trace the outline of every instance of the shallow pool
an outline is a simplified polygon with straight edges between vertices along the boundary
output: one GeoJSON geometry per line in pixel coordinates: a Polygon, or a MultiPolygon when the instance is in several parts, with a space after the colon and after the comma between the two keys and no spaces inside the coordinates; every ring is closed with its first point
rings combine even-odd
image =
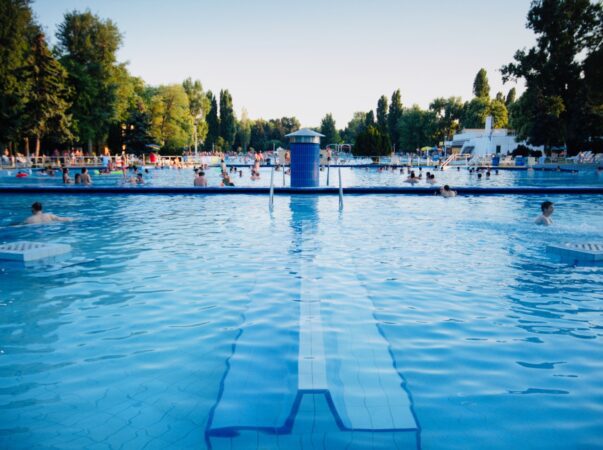
{"type": "Polygon", "coordinates": [[[0,242],[23,240],[72,244],[73,253],[64,258],[25,267],[0,262],[0,449],[73,448],[232,448],[423,449],[600,448],[603,434],[603,266],[572,266],[559,262],[544,252],[548,242],[603,242],[603,198],[591,196],[555,196],[555,226],[545,228],[532,225],[542,198],[523,196],[462,197],[453,199],[407,196],[347,196],[341,213],[335,196],[276,196],[272,215],[265,196],[0,196],[0,242]],[[325,384],[333,397],[330,404],[321,390],[307,391],[296,405],[307,338],[322,337],[323,348],[313,347],[313,357],[324,356],[325,384]],[[75,222],[41,226],[9,227],[26,216],[34,200],[41,200],[48,211],[75,218],[75,222]],[[396,417],[394,403],[408,400],[413,430],[387,429],[381,424],[396,417]],[[288,425],[279,430],[261,428],[284,418],[288,425]],[[244,416],[255,404],[258,417],[244,416]],[[385,386],[396,376],[397,390],[385,386]]]}

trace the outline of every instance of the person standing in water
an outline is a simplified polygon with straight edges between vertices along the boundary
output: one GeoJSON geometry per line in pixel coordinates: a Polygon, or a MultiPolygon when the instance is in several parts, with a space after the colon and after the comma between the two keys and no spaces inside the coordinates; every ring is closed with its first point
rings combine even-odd
{"type": "Polygon", "coordinates": [[[554,211],[554,204],[549,201],[544,201],[541,205],[542,214],[535,220],[535,224],[540,225],[548,226],[553,224],[551,217],[554,211]]]}

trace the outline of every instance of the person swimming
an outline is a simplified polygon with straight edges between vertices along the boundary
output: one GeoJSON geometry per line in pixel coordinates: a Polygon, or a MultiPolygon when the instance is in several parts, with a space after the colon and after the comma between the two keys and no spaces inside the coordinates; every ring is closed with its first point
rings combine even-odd
{"type": "Polygon", "coordinates": [[[453,190],[451,190],[449,185],[444,185],[444,186],[440,188],[440,195],[447,198],[454,197],[457,195],[457,192],[453,190]]]}
{"type": "Polygon", "coordinates": [[[205,172],[203,170],[199,170],[194,180],[194,186],[199,187],[207,187],[207,180],[205,176],[205,172]]]}
{"type": "Polygon", "coordinates": [[[554,204],[549,201],[544,201],[541,205],[542,214],[535,220],[535,224],[540,225],[548,226],[553,224],[551,217],[554,211],[554,204]]]}
{"type": "Polygon", "coordinates": [[[31,207],[32,215],[23,221],[24,224],[38,224],[54,222],[66,222],[71,221],[74,219],[65,217],[60,217],[50,213],[44,213],[42,204],[39,202],[34,202],[31,207]]]}

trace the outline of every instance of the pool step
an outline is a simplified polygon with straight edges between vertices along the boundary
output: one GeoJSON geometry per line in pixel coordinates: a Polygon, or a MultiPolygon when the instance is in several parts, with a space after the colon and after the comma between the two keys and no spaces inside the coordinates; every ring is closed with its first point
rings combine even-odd
{"type": "Polygon", "coordinates": [[[599,262],[603,261],[603,244],[589,243],[565,243],[563,244],[552,244],[547,246],[547,253],[560,256],[561,258],[570,262],[599,262]]]}
{"type": "Polygon", "coordinates": [[[5,260],[23,262],[27,262],[56,256],[71,252],[71,246],[67,244],[62,244],[46,243],[27,241],[18,241],[16,242],[0,244],[0,260],[5,260]]]}
{"type": "Polygon", "coordinates": [[[311,433],[359,432],[404,434],[399,440],[412,443],[398,448],[416,448],[419,437],[419,428],[413,413],[411,400],[395,367],[388,343],[378,328],[374,315],[374,307],[366,289],[352,269],[335,273],[303,253],[299,257],[299,299],[292,299],[285,296],[274,301],[274,289],[257,289],[252,293],[245,324],[235,344],[218,401],[211,415],[206,434],[208,444],[213,448],[245,448],[233,443],[237,438],[254,440],[259,435],[290,435],[308,420],[307,397],[321,404],[331,417],[328,421],[323,419],[311,433]],[[290,354],[297,351],[297,361],[278,356],[290,354]]]}

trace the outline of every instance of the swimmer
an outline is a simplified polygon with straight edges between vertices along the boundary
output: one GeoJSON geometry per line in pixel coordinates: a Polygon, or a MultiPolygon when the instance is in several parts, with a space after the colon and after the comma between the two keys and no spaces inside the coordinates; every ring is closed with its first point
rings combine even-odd
{"type": "Polygon", "coordinates": [[[221,185],[222,186],[235,186],[233,182],[231,180],[228,174],[229,173],[224,172],[223,175],[223,179],[221,185]]]}
{"type": "Polygon", "coordinates": [[[87,169],[85,167],[81,169],[81,184],[87,185],[91,185],[92,183],[92,181],[87,169]]]}
{"type": "Polygon", "coordinates": [[[205,176],[205,172],[201,170],[200,170],[194,180],[194,186],[199,187],[207,187],[207,180],[205,176]]]}
{"type": "Polygon", "coordinates": [[[418,182],[418,178],[416,176],[414,171],[411,171],[410,174],[405,181],[406,182],[413,184],[418,182]]]}
{"type": "Polygon", "coordinates": [[[457,192],[453,190],[450,189],[449,185],[444,185],[444,186],[440,188],[440,195],[447,198],[454,197],[457,195],[457,192]]]}
{"type": "Polygon", "coordinates": [[[548,226],[553,224],[551,217],[554,211],[554,204],[549,201],[544,201],[541,205],[542,214],[535,220],[535,224],[540,225],[548,226]]]}
{"type": "Polygon", "coordinates": [[[75,175],[75,179],[74,184],[82,184],[82,178],[80,173],[78,173],[75,175]]]}
{"type": "Polygon", "coordinates": [[[72,181],[69,175],[69,170],[68,168],[64,168],[63,171],[63,183],[66,184],[71,184],[72,182],[72,181]]]}
{"type": "Polygon", "coordinates": [[[42,213],[43,205],[39,202],[33,203],[31,208],[32,212],[31,216],[24,220],[23,224],[38,224],[54,222],[68,222],[74,220],[66,217],[60,217],[50,213],[42,213]]]}

